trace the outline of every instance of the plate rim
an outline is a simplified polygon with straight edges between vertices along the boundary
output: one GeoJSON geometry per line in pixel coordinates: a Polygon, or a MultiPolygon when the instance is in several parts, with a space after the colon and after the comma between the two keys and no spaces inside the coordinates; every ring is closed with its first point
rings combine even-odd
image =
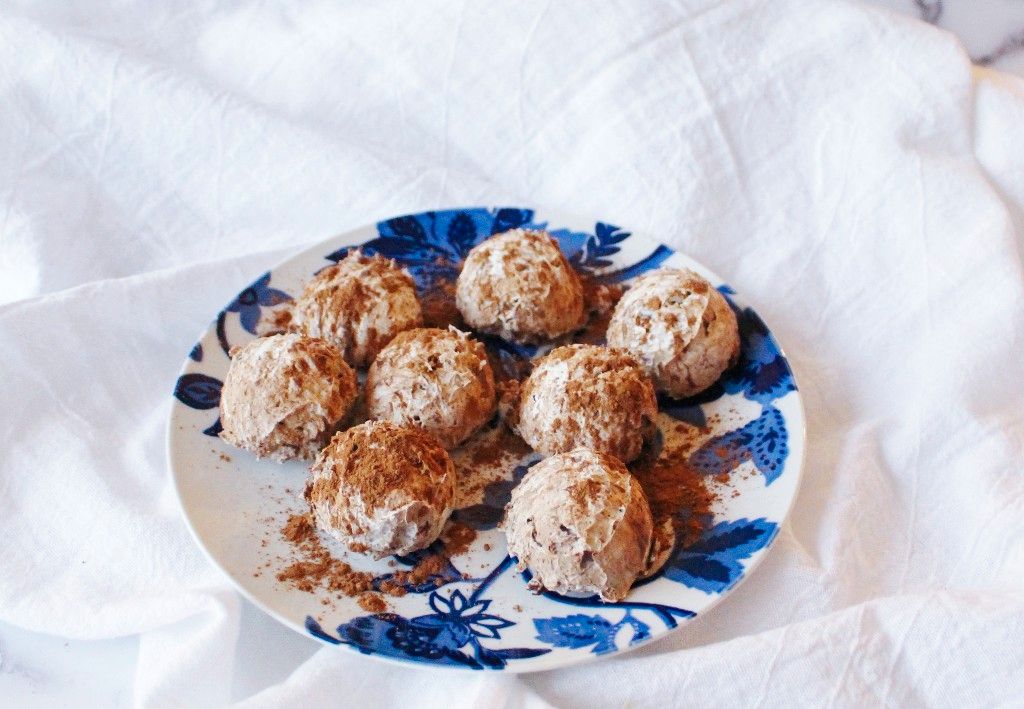
{"type": "MultiPolygon", "coordinates": [[[[799,429],[791,431],[790,435],[798,434],[801,441],[800,458],[795,464],[793,489],[770,540],[763,546],[763,552],[748,562],[737,580],[717,594],[692,616],[680,619],[675,627],[606,654],[580,653],[559,656],[559,661],[548,666],[538,663],[509,663],[500,668],[483,667],[485,671],[516,674],[550,671],[623,656],[677,633],[698,618],[707,615],[749,579],[773,550],[784,526],[788,523],[804,481],[807,455],[807,422],[806,407],[792,362],[768,321],[758,311],[754,311],[772,337],[791,374],[797,407],[800,415],[799,429]]],[[[406,658],[365,651],[346,643],[329,643],[316,637],[303,625],[289,619],[267,604],[235,579],[234,575],[218,561],[199,534],[182,494],[179,466],[175,465],[174,431],[176,399],[171,395],[171,406],[166,419],[164,440],[165,458],[180,513],[184,519],[190,535],[209,563],[227,578],[236,592],[274,620],[320,646],[339,647],[350,653],[406,668],[461,673],[479,669],[463,666],[425,663],[406,658]]],[[[599,219],[585,219],[576,214],[558,209],[474,205],[445,207],[406,213],[359,225],[306,244],[275,262],[266,272],[270,273],[320,249],[325,243],[345,241],[340,247],[360,245],[355,236],[391,218],[420,215],[428,212],[441,212],[504,208],[527,209],[544,216],[548,222],[557,221],[573,224],[594,222],[615,223],[599,219]]],[[[722,284],[732,286],[714,271],[684,252],[669,245],[643,230],[630,230],[630,234],[648,240],[655,248],[662,246],[698,264],[722,284]]],[[[180,378],[189,369],[191,361],[187,354],[176,373],[180,378]]],[[[214,324],[215,319],[201,329],[193,341],[200,342],[214,324]]]]}

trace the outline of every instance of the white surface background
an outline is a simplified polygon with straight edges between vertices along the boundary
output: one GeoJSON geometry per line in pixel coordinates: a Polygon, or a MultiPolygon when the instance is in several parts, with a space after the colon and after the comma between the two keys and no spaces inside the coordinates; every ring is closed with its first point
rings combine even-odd
{"type": "Polygon", "coordinates": [[[599,12],[588,3],[524,2],[498,9],[466,4],[283,2],[196,4],[126,1],[106,9],[75,3],[7,2],[0,11],[0,239],[0,412],[0,697],[7,703],[217,705],[254,696],[250,705],[381,701],[429,706],[687,704],[991,705],[1024,697],[1024,493],[1023,360],[1024,84],[1008,76],[974,68],[954,37],[913,20],[837,2],[754,0],[641,3],[599,12]],[[248,608],[198,554],[180,521],[163,463],[162,433],[174,377],[198,330],[242,285],[297,246],[385,216],[435,207],[501,202],[547,206],[603,217],[657,235],[721,273],[764,313],[788,350],[808,402],[810,437],[807,478],[794,515],[758,572],[714,611],[681,633],[632,655],[586,668],[522,678],[401,671],[317,646],[248,608]]]}
{"type": "Polygon", "coordinates": [[[980,64],[1024,76],[1024,0],[868,0],[868,2],[916,17],[953,33],[961,40],[972,58],[980,64]]]}

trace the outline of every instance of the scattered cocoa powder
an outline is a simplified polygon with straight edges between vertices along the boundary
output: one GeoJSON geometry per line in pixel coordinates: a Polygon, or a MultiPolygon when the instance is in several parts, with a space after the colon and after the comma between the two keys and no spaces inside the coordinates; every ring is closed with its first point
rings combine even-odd
{"type": "Polygon", "coordinates": [[[320,588],[325,588],[351,596],[367,591],[372,587],[373,575],[367,572],[356,571],[346,563],[334,558],[329,551],[321,543],[308,513],[291,515],[281,531],[282,536],[297,548],[304,558],[300,560],[294,561],[277,574],[277,580],[290,585],[304,592],[312,592],[320,588]]]}
{"type": "Polygon", "coordinates": [[[362,593],[357,599],[357,603],[362,609],[372,613],[380,613],[388,610],[388,604],[380,595],[373,593],[362,593]]]}
{"type": "MultiPolygon", "coordinates": [[[[652,460],[650,454],[642,455],[631,467],[631,471],[641,484],[651,508],[656,536],[671,536],[678,533],[680,543],[684,546],[691,544],[700,538],[710,522],[712,515],[712,505],[720,499],[717,492],[708,487],[705,476],[687,463],[691,447],[685,443],[664,448],[656,459],[652,460]]],[[[655,546],[672,545],[673,539],[656,539],[655,546]]]]}
{"type": "Polygon", "coordinates": [[[260,334],[268,335],[287,331],[291,324],[292,318],[291,306],[284,307],[271,311],[270,318],[266,321],[266,325],[261,328],[260,334]]]}
{"type": "Polygon", "coordinates": [[[445,550],[449,557],[458,556],[464,554],[472,544],[477,535],[476,530],[461,523],[452,523],[446,530],[443,535],[443,539],[445,544],[445,550]]]}
{"type": "Polygon", "coordinates": [[[399,597],[406,595],[407,591],[406,585],[421,585],[429,581],[433,576],[435,585],[439,586],[445,583],[440,576],[448,562],[448,558],[440,554],[432,554],[425,557],[410,570],[397,572],[390,578],[381,582],[378,589],[387,595],[399,597]]]}

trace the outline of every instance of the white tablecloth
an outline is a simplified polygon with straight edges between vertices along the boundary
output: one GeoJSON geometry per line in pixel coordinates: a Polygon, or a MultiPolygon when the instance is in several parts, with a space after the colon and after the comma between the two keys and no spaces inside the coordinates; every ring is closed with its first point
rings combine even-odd
{"type": "Polygon", "coordinates": [[[213,2],[126,1],[117,4],[13,1],[0,10],[0,434],[0,621],[72,639],[139,635],[133,701],[148,705],[400,704],[406,706],[636,706],[792,704],[990,705],[1024,698],[1024,246],[1024,82],[972,66],[953,37],[917,21],[836,1],[772,0],[634,2],[611,8],[581,1],[496,3],[213,2]],[[327,647],[309,657],[275,643],[274,621],[246,610],[226,579],[202,559],[180,517],[164,460],[163,432],[176,370],[199,330],[252,276],[303,244],[385,216],[445,206],[500,203],[535,205],[599,217],[658,236],[725,275],[773,324],[796,368],[810,421],[805,481],[791,518],[763,566],[719,607],[674,636],[623,657],[573,669],[520,677],[403,670],[327,647]],[[249,698],[231,690],[253,664],[275,681],[249,698]]]}

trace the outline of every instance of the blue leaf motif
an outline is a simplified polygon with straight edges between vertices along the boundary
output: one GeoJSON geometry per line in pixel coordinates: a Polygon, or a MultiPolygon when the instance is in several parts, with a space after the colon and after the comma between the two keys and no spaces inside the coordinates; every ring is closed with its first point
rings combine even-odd
{"type": "Polygon", "coordinates": [[[621,247],[617,245],[629,237],[632,233],[622,231],[619,227],[601,222],[595,224],[595,233],[587,239],[585,248],[571,255],[569,261],[579,270],[590,271],[605,268],[611,265],[612,261],[607,258],[618,253],[621,247]]]}
{"type": "Polygon", "coordinates": [[[777,532],[777,525],[763,518],[751,520],[745,518],[730,522],[721,522],[705,532],[702,538],[688,547],[676,550],[665,569],[665,576],[673,580],[709,593],[720,593],[728,588],[742,576],[743,567],[740,562],[767,545],[777,532]]]}
{"type": "Polygon", "coordinates": [[[426,241],[426,233],[422,226],[414,215],[397,217],[389,220],[385,223],[395,235],[402,237],[419,241],[426,241]]]}
{"type": "Polygon", "coordinates": [[[598,615],[587,616],[582,614],[533,620],[537,633],[537,639],[557,647],[563,647],[575,649],[592,646],[591,653],[602,654],[616,650],[616,637],[621,629],[628,626],[633,631],[629,644],[634,645],[650,637],[650,633],[648,625],[637,619],[627,610],[622,620],[615,624],[598,615]]]}
{"type": "Polygon", "coordinates": [[[530,224],[534,214],[533,210],[508,208],[500,208],[495,211],[493,222],[490,231],[491,234],[496,234],[530,224]]]}
{"type": "MultiPolygon", "coordinates": [[[[721,387],[728,393],[742,393],[747,398],[767,406],[773,401],[796,389],[792,373],[777,344],[768,331],[767,327],[757,314],[750,308],[737,311],[735,307],[741,338],[740,356],[738,361],[720,380],[721,387]]],[[[723,294],[728,300],[728,291],[723,290],[723,294]]]]}
{"type": "Polygon", "coordinates": [[[221,380],[199,373],[190,373],[179,376],[175,386],[174,396],[185,405],[195,409],[204,410],[218,407],[222,385],[221,380]]]}
{"type": "Polygon", "coordinates": [[[691,454],[689,463],[704,472],[715,475],[729,472],[747,461],[751,461],[770,485],[782,474],[788,454],[788,435],[783,414],[773,407],[766,407],[759,417],[740,428],[712,438],[691,454]]]}
{"type": "Polygon", "coordinates": [[[536,639],[556,647],[577,648],[586,647],[602,641],[606,638],[613,625],[606,619],[597,615],[589,616],[581,614],[574,614],[563,617],[555,617],[544,619],[534,619],[534,624],[537,631],[536,639]]]}
{"type": "Polygon", "coordinates": [[[291,300],[291,296],[284,292],[269,286],[271,275],[268,271],[237,295],[235,299],[227,306],[226,311],[239,313],[240,321],[243,328],[252,334],[256,334],[256,328],[261,316],[261,307],[272,307],[291,300]]]}
{"type": "Polygon", "coordinates": [[[458,212],[449,224],[447,234],[448,241],[458,253],[465,255],[475,245],[477,237],[476,227],[472,218],[464,212],[458,212]]]}
{"type": "Polygon", "coordinates": [[[203,358],[203,348],[201,343],[197,343],[189,353],[189,358],[197,362],[201,362],[203,358]]]}

